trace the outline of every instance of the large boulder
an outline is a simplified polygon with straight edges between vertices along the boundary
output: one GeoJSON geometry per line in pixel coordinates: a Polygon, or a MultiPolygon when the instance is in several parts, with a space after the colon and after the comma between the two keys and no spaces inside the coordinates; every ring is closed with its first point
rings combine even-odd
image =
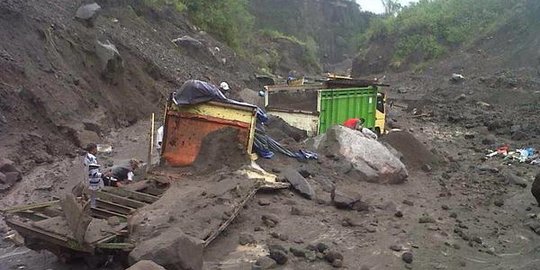
{"type": "Polygon", "coordinates": [[[198,50],[203,49],[205,48],[204,44],[198,40],[190,36],[186,35],[179,38],[173,39],[172,42],[178,46],[181,47],[188,49],[194,49],[198,50]]]}
{"type": "Polygon", "coordinates": [[[105,79],[112,80],[118,78],[124,69],[124,65],[123,60],[120,54],[115,45],[107,41],[103,43],[98,40],[96,44],[96,53],[100,61],[101,65],[101,71],[102,75],[105,79]]]}
{"type": "Polygon", "coordinates": [[[169,270],[198,270],[202,269],[203,263],[203,241],[198,239],[193,238],[183,233],[182,230],[173,227],[165,231],[159,235],[139,243],[129,254],[129,260],[130,264],[143,260],[151,260],[169,270]]]}
{"type": "Polygon", "coordinates": [[[404,182],[408,176],[408,172],[404,164],[390,151],[382,144],[376,140],[369,138],[359,131],[341,126],[333,126],[325,133],[314,138],[313,143],[313,147],[320,153],[329,156],[334,156],[338,155],[343,157],[339,162],[338,166],[343,167],[350,164],[350,169],[345,172],[349,174],[353,173],[357,175],[359,179],[364,181],[383,184],[399,184],[404,182]]]}
{"type": "Polygon", "coordinates": [[[78,8],[76,12],[75,17],[82,22],[86,23],[89,26],[93,26],[93,24],[98,15],[98,14],[101,9],[101,7],[96,3],[93,3],[89,4],[83,5],[78,8]]]}
{"type": "Polygon", "coordinates": [[[157,264],[152,261],[148,260],[144,260],[140,261],[125,270],[166,270],[165,268],[157,264]]]}
{"type": "Polygon", "coordinates": [[[17,182],[21,180],[22,180],[22,175],[21,171],[17,169],[14,165],[13,161],[6,159],[0,158],[0,191],[4,191],[8,190],[17,182]]]}

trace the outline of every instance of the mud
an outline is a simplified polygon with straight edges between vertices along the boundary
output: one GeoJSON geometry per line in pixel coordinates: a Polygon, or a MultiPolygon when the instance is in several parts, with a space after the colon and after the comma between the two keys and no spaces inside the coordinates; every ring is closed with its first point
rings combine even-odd
{"type": "Polygon", "coordinates": [[[400,153],[402,156],[402,160],[409,169],[420,169],[424,165],[428,165],[432,166],[436,164],[438,160],[434,154],[429,151],[426,147],[426,145],[419,141],[415,136],[410,133],[406,131],[400,131],[396,132],[392,132],[387,135],[381,137],[381,141],[387,143],[400,153]]]}
{"type": "Polygon", "coordinates": [[[281,141],[293,138],[297,143],[307,138],[307,132],[303,130],[294,127],[285,122],[284,120],[279,117],[275,116],[269,116],[268,122],[266,124],[266,131],[268,135],[277,141],[281,141]]]}
{"type": "Polygon", "coordinates": [[[244,165],[249,164],[250,159],[245,150],[245,146],[239,143],[238,138],[239,130],[229,127],[227,128],[220,129],[208,134],[203,140],[201,144],[201,148],[197,157],[193,163],[192,166],[197,173],[210,173],[227,167],[229,171],[233,171],[244,165]]]}

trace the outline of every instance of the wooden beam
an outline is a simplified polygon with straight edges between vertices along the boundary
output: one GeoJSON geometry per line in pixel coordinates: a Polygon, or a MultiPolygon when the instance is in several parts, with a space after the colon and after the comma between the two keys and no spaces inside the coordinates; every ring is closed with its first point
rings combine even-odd
{"type": "Polygon", "coordinates": [[[97,191],[97,197],[100,199],[106,200],[115,203],[133,208],[139,208],[143,207],[147,205],[146,203],[120,196],[110,193],[101,191],[97,191]]]}
{"type": "Polygon", "coordinates": [[[120,214],[128,215],[135,211],[135,209],[130,207],[111,202],[103,199],[97,198],[96,200],[98,208],[102,208],[112,212],[116,212],[120,214]]]}
{"type": "Polygon", "coordinates": [[[92,208],[91,211],[92,211],[92,215],[99,218],[106,219],[112,216],[116,216],[125,219],[123,220],[127,220],[127,215],[116,213],[105,209],[99,208],[92,208]]]}
{"type": "Polygon", "coordinates": [[[117,250],[129,251],[135,248],[135,245],[131,243],[98,243],[96,246],[96,248],[102,249],[117,250]]]}
{"type": "Polygon", "coordinates": [[[158,200],[160,198],[159,197],[152,195],[140,192],[134,191],[129,191],[121,188],[109,187],[103,187],[102,191],[115,194],[116,195],[140,201],[147,203],[152,203],[158,200]]]}
{"type": "Polygon", "coordinates": [[[59,200],[55,200],[51,201],[42,203],[32,204],[20,206],[16,206],[14,207],[1,210],[0,211],[0,212],[7,213],[13,213],[40,208],[48,207],[59,203],[59,200]]]}

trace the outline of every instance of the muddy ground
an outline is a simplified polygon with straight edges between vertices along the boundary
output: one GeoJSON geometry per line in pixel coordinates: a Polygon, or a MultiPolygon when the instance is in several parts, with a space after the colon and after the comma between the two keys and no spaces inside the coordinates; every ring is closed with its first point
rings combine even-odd
{"type": "MultiPolygon", "coordinates": [[[[539,236],[529,228],[531,223],[538,223],[537,215],[540,210],[530,192],[529,188],[539,168],[533,165],[517,163],[507,164],[500,158],[484,159],[485,153],[503,143],[508,143],[513,147],[538,146],[537,116],[534,111],[522,110],[520,126],[529,137],[512,140],[515,129],[503,124],[494,130],[490,121],[482,121],[484,116],[494,120],[509,121],[504,118],[506,111],[515,111],[516,106],[527,108],[535,104],[538,93],[528,87],[503,89],[497,87],[501,102],[514,97],[519,93],[530,97],[510,105],[478,97],[481,93],[465,91],[465,101],[453,88],[466,89],[467,83],[458,87],[442,78],[438,78],[448,91],[430,92],[412,84],[397,85],[389,89],[394,105],[389,112],[389,121],[414,135],[421,143],[414,147],[398,144],[409,136],[390,135],[382,140],[388,141],[401,150],[410,174],[408,181],[400,185],[382,185],[360,182],[341,174],[330,166],[332,159],[323,156],[317,161],[300,162],[280,155],[271,160],[258,160],[259,165],[277,174],[290,165],[303,172],[315,189],[316,199],[308,200],[292,190],[258,193],[229,228],[205,250],[205,269],[250,269],[257,258],[266,254],[269,245],[280,245],[287,249],[291,247],[305,250],[311,244],[323,243],[344,256],[343,267],[349,269],[537,269],[540,265],[537,240],[539,236]],[[331,203],[328,183],[363,194],[361,199],[369,206],[367,211],[338,210],[331,203]],[[280,222],[274,227],[267,227],[260,218],[265,214],[274,214],[280,222]],[[487,100],[492,109],[480,110],[475,100],[487,100]],[[240,245],[238,238],[247,236],[256,240],[254,244],[240,245]],[[413,253],[413,262],[407,265],[401,258],[406,251],[413,253]],[[508,174],[516,175],[521,182],[515,182],[508,174]],[[456,122],[453,115],[460,115],[464,118],[456,122]],[[421,165],[428,162],[431,169],[421,165]],[[440,92],[448,96],[441,99],[440,92]],[[417,115],[412,114],[415,107],[417,115]]],[[[54,181],[50,190],[39,187],[51,178],[50,173],[67,174],[73,160],[66,160],[42,167],[38,167],[2,199],[2,206],[42,200],[66,190],[69,181],[54,181]]],[[[29,269],[83,269],[81,265],[73,266],[59,264],[48,252],[36,253],[3,241],[2,264],[14,269],[20,264],[29,269]]],[[[115,161],[133,156],[143,159],[145,155],[145,140],[148,123],[141,122],[132,127],[114,132],[109,139],[115,150],[108,159],[115,161]]],[[[329,263],[321,259],[310,260],[292,255],[289,251],[287,264],[276,269],[333,269],[329,263]]],[[[304,146],[290,138],[282,138],[292,149],[304,146]]]]}

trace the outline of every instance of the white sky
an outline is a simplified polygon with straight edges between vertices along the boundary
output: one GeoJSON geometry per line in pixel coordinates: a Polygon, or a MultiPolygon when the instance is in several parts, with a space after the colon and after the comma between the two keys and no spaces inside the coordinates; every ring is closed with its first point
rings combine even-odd
{"type": "MultiPolygon", "coordinates": [[[[381,2],[381,0],[356,0],[356,2],[360,5],[362,10],[366,11],[370,11],[376,13],[382,13],[384,12],[384,8],[381,2]]],[[[404,5],[406,5],[412,2],[416,2],[419,0],[397,0],[400,2],[404,5]]]]}

